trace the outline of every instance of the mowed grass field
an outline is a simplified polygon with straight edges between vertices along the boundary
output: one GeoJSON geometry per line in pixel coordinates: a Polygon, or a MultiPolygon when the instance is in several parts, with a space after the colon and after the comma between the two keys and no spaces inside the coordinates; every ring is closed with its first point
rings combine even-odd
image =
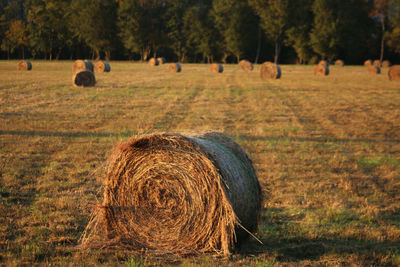
{"type": "Polygon", "coordinates": [[[361,66],[330,67],[330,75],[326,77],[313,76],[313,66],[282,65],[282,79],[263,81],[259,78],[259,65],[251,72],[245,72],[236,65],[225,65],[223,74],[211,73],[206,64],[182,64],[182,73],[168,73],[168,65],[152,67],[142,63],[122,62],[110,62],[111,73],[96,73],[97,86],[89,88],[72,87],[72,61],[32,61],[33,71],[17,71],[17,61],[0,61],[0,265],[120,265],[125,266],[170,265],[193,266],[197,265],[262,266],[400,266],[400,83],[387,80],[387,68],[379,75],[371,75],[361,66]],[[181,259],[152,259],[114,251],[81,252],[77,246],[91,215],[91,206],[102,201],[102,183],[107,159],[116,143],[128,140],[130,136],[158,132],[193,132],[210,130],[222,132],[231,137],[244,148],[253,161],[264,194],[262,214],[256,236],[263,241],[263,246],[251,238],[229,259],[216,259],[210,256],[181,259]]]}

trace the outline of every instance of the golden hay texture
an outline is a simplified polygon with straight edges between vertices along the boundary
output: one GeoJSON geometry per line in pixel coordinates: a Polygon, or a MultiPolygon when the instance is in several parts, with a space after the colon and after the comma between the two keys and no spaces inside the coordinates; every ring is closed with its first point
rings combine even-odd
{"type": "Polygon", "coordinates": [[[391,66],[391,62],[389,60],[385,60],[382,62],[382,66],[380,67],[390,67],[391,66]]]}
{"type": "Polygon", "coordinates": [[[32,65],[31,62],[24,60],[23,60],[19,62],[17,68],[19,70],[30,70],[32,69],[32,65]]]}
{"type": "Polygon", "coordinates": [[[89,70],[93,72],[94,71],[94,67],[92,63],[93,62],[91,62],[87,60],[76,60],[73,65],[72,69],[73,73],[75,73],[84,70],[89,70]]]}
{"type": "Polygon", "coordinates": [[[372,65],[376,66],[381,67],[381,63],[380,60],[374,60],[372,65]]]}
{"type": "Polygon", "coordinates": [[[329,66],[329,62],[326,60],[322,60],[320,61],[319,61],[318,65],[324,65],[329,66]]]}
{"type": "Polygon", "coordinates": [[[82,70],[75,73],[74,74],[72,79],[74,87],[75,86],[81,86],[85,87],[94,86],[96,82],[95,77],[93,72],[89,70],[82,70]]]}
{"type": "Polygon", "coordinates": [[[160,65],[166,63],[166,59],[163,57],[158,57],[157,59],[160,65]]]}
{"type": "Polygon", "coordinates": [[[314,67],[314,75],[321,76],[325,76],[329,75],[329,69],[328,65],[319,64],[314,67]]]}
{"type": "Polygon", "coordinates": [[[344,61],[342,60],[336,60],[335,62],[335,66],[342,66],[343,68],[344,64],[344,61]]]}
{"type": "Polygon", "coordinates": [[[264,62],[261,66],[260,71],[260,75],[261,79],[265,80],[270,79],[279,79],[281,76],[281,70],[279,66],[279,65],[276,64],[271,62],[264,62]]]}
{"type": "Polygon", "coordinates": [[[242,60],[239,62],[239,66],[244,70],[248,71],[252,71],[253,69],[253,65],[250,61],[246,60],[242,60]]]}
{"type": "Polygon", "coordinates": [[[400,65],[394,65],[390,67],[388,72],[388,76],[389,80],[394,81],[400,81],[400,65]]]}
{"type": "Polygon", "coordinates": [[[158,59],[155,58],[151,58],[148,63],[149,63],[150,66],[158,66],[159,64],[159,63],[158,59]]]}
{"type": "Polygon", "coordinates": [[[213,63],[212,65],[211,63],[210,70],[211,72],[216,73],[222,73],[224,69],[222,64],[217,63],[213,63]]]}
{"type": "Polygon", "coordinates": [[[236,236],[239,242],[248,236],[245,230],[252,231],[256,230],[260,210],[261,196],[260,186],[251,161],[243,150],[229,138],[220,133],[210,133],[189,135],[161,133],[136,137],[117,146],[111,158],[104,184],[104,197],[102,205],[98,205],[93,218],[88,225],[82,240],[82,248],[114,247],[140,253],[155,255],[174,255],[179,256],[209,253],[220,255],[229,255],[234,247],[236,236]]]}
{"type": "Polygon", "coordinates": [[[181,72],[181,65],[178,63],[173,63],[168,66],[168,71],[171,72],[175,73],[180,72],[181,72]]]}
{"type": "Polygon", "coordinates": [[[380,67],[375,65],[370,65],[372,66],[369,66],[367,70],[368,70],[369,73],[378,74],[382,73],[381,72],[380,67]]]}
{"type": "Polygon", "coordinates": [[[94,68],[95,72],[110,72],[111,68],[109,63],[104,61],[98,61],[97,63],[96,61],[94,68]]]}
{"type": "Polygon", "coordinates": [[[373,65],[373,64],[372,60],[369,59],[364,62],[364,66],[368,66],[366,67],[373,65]]]}

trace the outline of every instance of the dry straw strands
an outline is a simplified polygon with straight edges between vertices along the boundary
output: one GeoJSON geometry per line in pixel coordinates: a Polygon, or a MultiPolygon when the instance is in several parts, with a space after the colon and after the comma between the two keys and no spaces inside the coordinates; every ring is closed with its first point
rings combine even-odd
{"type": "Polygon", "coordinates": [[[244,70],[248,71],[252,71],[253,69],[253,65],[250,61],[246,60],[242,59],[244,60],[242,60],[239,62],[239,66],[244,70]]]}
{"type": "Polygon", "coordinates": [[[166,63],[166,59],[163,57],[158,57],[157,59],[160,65],[166,63]]]}
{"type": "Polygon", "coordinates": [[[94,68],[92,62],[91,62],[87,60],[76,60],[73,65],[72,69],[73,73],[80,72],[78,71],[85,70],[89,70],[93,72],[94,68]]]}
{"type": "Polygon", "coordinates": [[[74,74],[72,79],[74,87],[75,86],[81,86],[85,87],[94,86],[96,82],[95,77],[93,72],[89,70],[82,70],[75,73],[74,74]]]}
{"type": "Polygon", "coordinates": [[[31,62],[24,60],[23,60],[19,62],[17,66],[17,69],[20,70],[30,70],[32,69],[32,65],[31,62]]]}
{"type": "Polygon", "coordinates": [[[342,60],[336,60],[335,62],[335,66],[339,66],[343,67],[344,65],[344,61],[342,60]]]}
{"type": "Polygon", "coordinates": [[[178,63],[173,63],[168,66],[168,71],[171,72],[175,73],[180,72],[181,72],[181,65],[178,63]]]}
{"type": "Polygon", "coordinates": [[[400,81],[400,65],[394,65],[390,67],[388,72],[388,76],[389,80],[394,81],[400,81]]]}
{"type": "Polygon", "coordinates": [[[390,67],[391,66],[391,62],[389,60],[385,60],[382,62],[382,66],[380,67],[390,67]]]}
{"type": "Polygon", "coordinates": [[[265,62],[261,65],[260,74],[261,79],[265,80],[268,79],[279,79],[281,76],[281,70],[279,66],[279,65],[276,64],[271,62],[265,62]]]}
{"type": "Polygon", "coordinates": [[[251,231],[256,229],[260,209],[261,197],[260,186],[251,162],[243,150],[229,138],[219,133],[208,133],[188,136],[177,134],[156,134],[134,137],[130,140],[117,146],[111,158],[104,185],[104,197],[102,205],[98,205],[94,216],[87,228],[81,243],[83,248],[117,247],[132,252],[156,255],[175,255],[179,256],[206,253],[229,255],[235,243],[235,232],[239,241],[248,235],[243,229],[251,231]]]}
{"type": "Polygon", "coordinates": [[[381,72],[381,71],[380,67],[375,65],[370,65],[372,66],[369,66],[367,70],[368,70],[369,73],[378,74],[382,73],[381,72]]]}
{"type": "Polygon", "coordinates": [[[364,66],[368,66],[366,67],[373,65],[373,64],[372,60],[369,59],[364,62],[364,66]]]}
{"type": "Polygon", "coordinates": [[[150,66],[158,66],[159,64],[159,63],[158,59],[155,58],[151,58],[148,63],[150,66]]]}
{"type": "Polygon", "coordinates": [[[325,76],[329,75],[329,69],[328,65],[320,64],[319,64],[314,67],[314,75],[321,76],[325,76]]]}
{"type": "Polygon", "coordinates": [[[95,63],[94,70],[96,72],[110,72],[111,68],[109,63],[104,61],[99,61],[95,63]]]}
{"type": "Polygon", "coordinates": [[[217,63],[213,63],[212,65],[211,63],[210,70],[211,72],[216,73],[222,73],[224,69],[222,64],[217,63]]]}

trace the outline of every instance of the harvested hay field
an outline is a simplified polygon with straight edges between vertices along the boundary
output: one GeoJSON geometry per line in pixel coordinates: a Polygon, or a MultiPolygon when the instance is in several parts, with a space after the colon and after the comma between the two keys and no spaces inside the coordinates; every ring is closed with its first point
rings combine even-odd
{"type": "Polygon", "coordinates": [[[201,253],[210,253],[218,255],[229,255],[234,247],[235,242],[244,238],[247,234],[243,228],[250,232],[256,229],[260,209],[261,193],[259,183],[251,162],[243,150],[234,142],[223,134],[209,133],[186,136],[178,134],[155,134],[132,138],[128,142],[120,144],[113,153],[105,180],[103,202],[95,212],[94,220],[88,224],[91,232],[83,241],[83,247],[96,248],[103,248],[107,246],[120,246],[137,253],[164,255],[197,255],[201,253]],[[92,224],[97,227],[91,230],[92,224]]]}
{"type": "Polygon", "coordinates": [[[153,68],[142,62],[112,62],[112,72],[97,74],[95,87],[74,88],[71,82],[71,61],[49,61],[31,60],[35,72],[17,71],[18,61],[0,61],[0,265],[11,266],[83,266],[371,266],[400,266],[399,184],[400,170],[400,96],[399,83],[388,79],[388,68],[381,68],[382,75],[370,75],[364,66],[337,67],[325,78],[315,76],[311,65],[280,65],[285,79],[262,81],[259,76],[261,65],[255,63],[253,72],[244,72],[235,64],[224,64],[224,73],[220,75],[210,73],[209,64],[182,64],[183,71],[179,75],[166,71],[168,66],[153,68]],[[235,245],[229,258],[215,257],[212,252],[192,257],[135,255],[131,250],[110,244],[101,249],[79,250],[82,237],[93,213],[103,202],[105,191],[103,180],[107,175],[114,144],[130,142],[132,136],[143,137],[155,132],[196,133],[208,131],[220,132],[229,137],[242,148],[251,159],[263,195],[257,229],[252,232],[263,244],[250,237],[235,245]]]}

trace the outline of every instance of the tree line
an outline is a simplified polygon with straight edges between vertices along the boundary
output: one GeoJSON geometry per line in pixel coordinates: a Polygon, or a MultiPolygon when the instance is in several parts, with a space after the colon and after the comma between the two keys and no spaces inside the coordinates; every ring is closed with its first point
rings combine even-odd
{"type": "Polygon", "coordinates": [[[77,58],[147,60],[149,57],[162,56],[172,61],[187,62],[236,62],[243,58],[256,62],[267,60],[288,63],[313,63],[320,59],[334,60],[339,58],[353,64],[358,64],[369,58],[396,61],[400,59],[400,0],[0,0],[0,58],[69,59],[77,58]]]}

